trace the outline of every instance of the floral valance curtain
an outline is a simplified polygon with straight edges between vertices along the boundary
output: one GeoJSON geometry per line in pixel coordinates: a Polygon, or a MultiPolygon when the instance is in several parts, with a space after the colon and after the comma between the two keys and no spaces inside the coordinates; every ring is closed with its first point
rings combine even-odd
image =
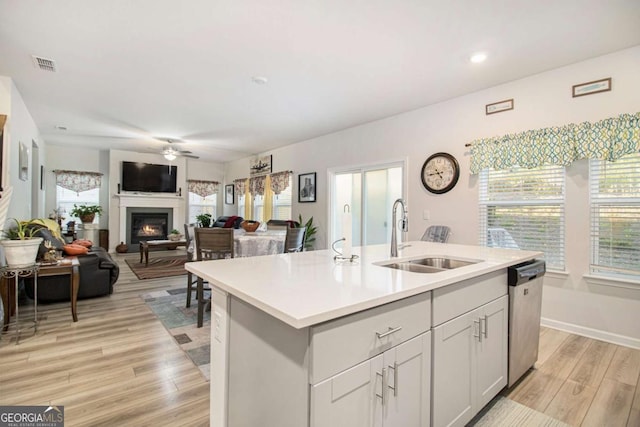
{"type": "Polygon", "coordinates": [[[587,122],[527,131],[520,133],[491,138],[480,139],[472,142],[471,157],[471,173],[475,174],[484,169],[491,168],[498,170],[508,169],[516,166],[528,168],[532,168],[550,164],[566,166],[579,159],[602,159],[614,161],[627,154],[640,151],[640,112],[633,114],[623,114],[617,117],[605,119],[594,123],[587,122]]]}
{"type": "Polygon", "coordinates": [[[237,179],[233,181],[233,182],[235,186],[235,191],[238,196],[244,195],[246,191],[247,178],[240,178],[242,179],[237,179]]]}
{"type": "Polygon", "coordinates": [[[54,170],[56,177],[56,185],[60,186],[64,188],[78,193],[101,187],[101,181],[102,173],[81,171],[59,170],[54,170]]]}
{"type": "Polygon", "coordinates": [[[290,181],[290,177],[292,173],[291,171],[283,171],[281,172],[277,172],[270,175],[271,179],[271,189],[273,193],[277,195],[288,188],[290,181]]]}
{"type": "Polygon", "coordinates": [[[187,180],[188,191],[196,194],[204,198],[210,195],[216,194],[218,192],[218,188],[219,182],[215,181],[193,180],[187,180]]]}
{"type": "Polygon", "coordinates": [[[253,177],[249,178],[249,191],[253,197],[258,195],[263,196],[265,191],[266,175],[261,176],[253,177]]]}

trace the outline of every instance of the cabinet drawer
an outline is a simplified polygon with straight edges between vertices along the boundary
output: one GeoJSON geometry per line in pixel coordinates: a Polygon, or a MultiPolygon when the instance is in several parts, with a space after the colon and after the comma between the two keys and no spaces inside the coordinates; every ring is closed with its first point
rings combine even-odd
{"type": "Polygon", "coordinates": [[[504,269],[474,278],[466,280],[437,289],[433,290],[433,325],[436,326],[507,294],[507,271],[504,269]]]}
{"type": "Polygon", "coordinates": [[[431,325],[431,293],[427,292],[415,296],[333,320],[311,328],[310,365],[310,384],[315,384],[409,339],[429,330],[431,325]],[[378,336],[388,332],[387,336],[378,336]]]}

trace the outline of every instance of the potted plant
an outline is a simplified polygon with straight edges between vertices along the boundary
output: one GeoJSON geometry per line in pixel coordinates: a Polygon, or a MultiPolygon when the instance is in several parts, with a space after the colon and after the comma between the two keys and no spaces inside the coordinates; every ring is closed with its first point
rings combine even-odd
{"type": "Polygon", "coordinates": [[[174,241],[178,241],[182,238],[182,234],[176,229],[172,229],[169,234],[168,236],[169,240],[174,241]]]}
{"type": "Polygon", "coordinates": [[[315,235],[317,231],[317,227],[313,225],[313,217],[310,217],[305,224],[303,221],[301,214],[299,214],[299,227],[306,227],[304,247],[305,250],[312,250],[315,242],[315,235]]]}
{"type": "Polygon", "coordinates": [[[2,232],[8,238],[5,240],[1,240],[0,243],[3,247],[8,267],[13,268],[19,268],[34,265],[38,254],[38,250],[43,238],[35,236],[39,230],[33,228],[30,221],[19,221],[14,218],[16,226],[2,232]]]}
{"type": "Polygon", "coordinates": [[[91,223],[94,221],[95,215],[102,215],[102,210],[101,206],[97,205],[92,205],[82,204],[80,205],[74,204],[74,208],[71,210],[70,215],[80,218],[82,223],[91,223]]]}
{"type": "Polygon", "coordinates": [[[196,220],[197,220],[200,227],[206,228],[210,227],[211,223],[212,215],[208,213],[203,213],[205,214],[200,214],[196,216],[196,220]]]}

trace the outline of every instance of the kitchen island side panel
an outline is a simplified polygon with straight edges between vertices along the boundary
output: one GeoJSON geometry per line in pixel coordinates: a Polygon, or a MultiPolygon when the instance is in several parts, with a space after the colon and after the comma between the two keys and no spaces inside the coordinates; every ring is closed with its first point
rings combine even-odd
{"type": "Polygon", "coordinates": [[[308,425],[309,416],[308,407],[309,401],[308,362],[309,328],[296,329],[266,313],[232,296],[230,302],[228,380],[228,427],[252,426],[304,427],[308,425]]]}

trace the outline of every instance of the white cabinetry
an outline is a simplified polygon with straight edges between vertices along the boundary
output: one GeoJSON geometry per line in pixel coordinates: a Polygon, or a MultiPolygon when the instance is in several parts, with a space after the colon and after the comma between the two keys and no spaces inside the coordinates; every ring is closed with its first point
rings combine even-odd
{"type": "Polygon", "coordinates": [[[386,427],[390,426],[417,427],[427,427],[430,423],[430,352],[431,332],[427,332],[326,380],[311,387],[311,427],[386,427]]]}
{"type": "Polygon", "coordinates": [[[433,426],[463,426],[507,384],[507,326],[508,296],[503,296],[497,299],[439,325],[433,329],[433,426]]]}

